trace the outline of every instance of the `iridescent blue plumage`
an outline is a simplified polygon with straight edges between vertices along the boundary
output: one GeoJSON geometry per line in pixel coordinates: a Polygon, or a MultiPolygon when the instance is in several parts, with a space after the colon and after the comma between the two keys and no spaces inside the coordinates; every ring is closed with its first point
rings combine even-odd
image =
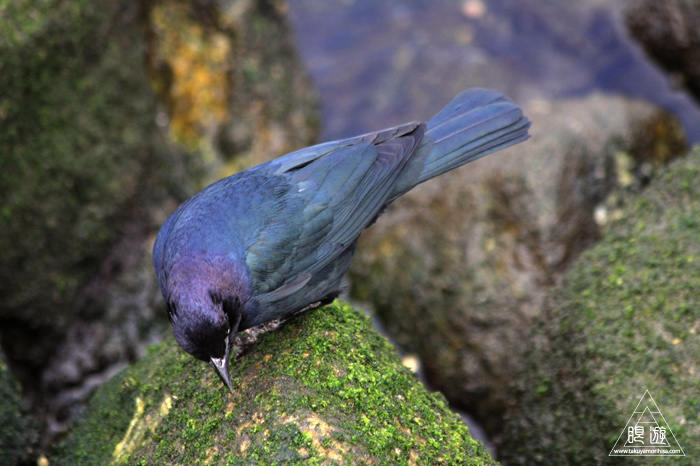
{"type": "Polygon", "coordinates": [[[212,364],[229,389],[228,360],[235,333],[268,321],[286,317],[314,303],[331,301],[339,294],[341,278],[348,269],[358,237],[378,216],[388,204],[418,184],[478,158],[527,139],[529,123],[518,107],[493,90],[473,89],[463,93],[425,124],[412,123],[374,133],[306,148],[216,182],[181,205],[164,224],[156,240],[153,254],[156,271],[178,343],[189,353],[212,364]]]}

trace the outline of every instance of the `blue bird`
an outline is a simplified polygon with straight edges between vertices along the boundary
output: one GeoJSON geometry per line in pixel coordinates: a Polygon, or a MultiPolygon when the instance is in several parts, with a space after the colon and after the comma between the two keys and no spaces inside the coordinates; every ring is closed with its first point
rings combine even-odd
{"type": "Polygon", "coordinates": [[[414,122],[377,132],[305,148],[215,182],[182,204],[167,220],[158,233],[153,252],[154,265],[176,341],[184,351],[212,366],[226,387],[232,392],[229,362],[236,333],[264,323],[332,302],[341,292],[341,279],[348,270],[360,233],[373,223],[389,204],[418,184],[493,152],[526,140],[530,124],[519,107],[497,92],[483,89],[472,89],[462,93],[426,123],[414,122]]]}

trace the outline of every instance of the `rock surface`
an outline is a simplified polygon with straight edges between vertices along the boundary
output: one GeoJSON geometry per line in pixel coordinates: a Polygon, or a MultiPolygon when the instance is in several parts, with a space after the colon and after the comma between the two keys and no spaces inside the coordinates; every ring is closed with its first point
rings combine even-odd
{"type": "Polygon", "coordinates": [[[17,374],[34,412],[45,419],[45,442],[74,418],[78,404],[104,380],[141,354],[168,329],[150,259],[152,243],[158,228],[177,204],[208,183],[251,161],[251,153],[265,160],[310,143],[315,134],[314,94],[297,61],[283,16],[285,3],[274,1],[61,1],[49,3],[15,0],[3,6],[3,24],[11,26],[0,28],[0,187],[2,230],[0,237],[0,332],[10,368],[17,374]]]}
{"type": "Polygon", "coordinates": [[[51,465],[140,464],[198,464],[227,465],[290,464],[495,465],[485,448],[469,436],[468,430],[457,415],[449,411],[442,396],[428,393],[412,373],[402,365],[394,348],[373,329],[367,316],[338,301],[334,304],[305,314],[286,323],[278,330],[261,335],[256,346],[248,351],[232,368],[234,395],[229,395],[209,366],[187,355],[170,339],[152,349],[146,358],[119,374],[102,387],[90,402],[84,415],[51,460],[51,465]]]}
{"type": "Polygon", "coordinates": [[[668,0],[661,2],[646,0],[637,0],[629,3],[626,13],[627,26],[632,36],[640,42],[649,55],[666,69],[672,73],[677,84],[686,87],[694,96],[696,100],[700,103],[700,0],[668,0]]]}
{"type": "Polygon", "coordinates": [[[534,327],[533,347],[525,359],[524,367],[511,395],[517,408],[511,412],[499,453],[506,465],[549,465],[610,464],[609,454],[646,389],[651,395],[687,458],[646,456],[641,458],[615,457],[617,464],[693,464],[700,454],[700,366],[700,234],[700,184],[700,147],[687,157],[676,162],[640,197],[629,201],[620,219],[613,223],[600,243],[582,255],[566,276],[562,286],[552,291],[534,327]]]}
{"type": "Polygon", "coordinates": [[[531,324],[540,312],[545,293],[583,250],[600,238],[600,225],[617,216],[617,200],[620,190],[639,190],[655,167],[684,150],[682,131],[672,117],[652,105],[607,95],[599,95],[577,101],[541,103],[525,112],[533,121],[530,141],[481,160],[422,185],[392,205],[377,223],[363,234],[350,273],[353,296],[372,305],[389,334],[404,349],[421,357],[429,384],[444,393],[450,402],[474,415],[492,436],[499,433],[508,398],[507,385],[522,364],[522,355],[528,344],[531,324]]]}

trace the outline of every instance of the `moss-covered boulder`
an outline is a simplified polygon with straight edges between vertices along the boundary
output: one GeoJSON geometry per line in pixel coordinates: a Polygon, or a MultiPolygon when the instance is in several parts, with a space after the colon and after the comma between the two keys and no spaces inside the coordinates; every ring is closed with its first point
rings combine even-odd
{"type": "Polygon", "coordinates": [[[30,415],[27,406],[22,402],[19,384],[7,367],[4,355],[0,351],[0,427],[0,464],[10,466],[29,463],[32,458],[36,458],[37,452],[34,448],[38,439],[38,425],[30,415]]]}
{"type": "Polygon", "coordinates": [[[625,190],[637,191],[645,184],[654,169],[685,150],[682,131],[677,122],[664,111],[650,104],[609,95],[595,95],[579,100],[537,103],[524,112],[533,120],[530,140],[425,183],[395,202],[375,225],[362,235],[350,273],[354,297],[371,302],[390,335],[403,349],[419,354],[431,385],[443,392],[450,402],[474,414],[492,435],[498,433],[508,400],[507,385],[520,366],[522,354],[527,346],[531,323],[540,311],[545,294],[580,253],[599,239],[601,226],[617,215],[617,200],[625,190]]]}
{"type": "Polygon", "coordinates": [[[367,317],[342,302],[310,312],[292,320],[276,331],[261,335],[257,345],[232,367],[233,396],[227,392],[209,366],[183,353],[171,339],[153,348],[146,358],[119,374],[101,388],[89,404],[82,418],[51,459],[51,465],[224,464],[228,465],[267,464],[351,464],[422,465],[450,464],[471,465],[495,464],[482,444],[470,438],[467,428],[456,414],[449,411],[441,395],[428,393],[409,370],[403,366],[394,348],[374,330],[367,317]]]}
{"type": "MultiPolygon", "coordinates": [[[[553,290],[534,331],[534,346],[525,359],[524,369],[511,396],[516,407],[510,414],[499,451],[501,460],[508,465],[585,465],[621,463],[626,460],[631,464],[695,464],[700,454],[700,234],[700,147],[687,157],[678,161],[640,197],[631,201],[622,218],[614,223],[599,244],[582,255],[559,288],[553,290]],[[646,456],[641,458],[607,457],[646,390],[651,394],[675,438],[685,452],[686,458],[646,456]]],[[[672,435],[666,430],[666,437],[672,442],[672,435]]]]}
{"type": "Polygon", "coordinates": [[[214,179],[229,174],[241,164],[268,159],[311,143],[316,131],[314,93],[296,57],[284,16],[283,1],[118,0],[37,2],[25,0],[3,1],[0,39],[0,331],[9,366],[15,372],[34,411],[46,419],[46,441],[74,418],[78,404],[117,370],[145,353],[145,349],[169,330],[152,267],[151,250],[156,231],[178,204],[214,179]]]}

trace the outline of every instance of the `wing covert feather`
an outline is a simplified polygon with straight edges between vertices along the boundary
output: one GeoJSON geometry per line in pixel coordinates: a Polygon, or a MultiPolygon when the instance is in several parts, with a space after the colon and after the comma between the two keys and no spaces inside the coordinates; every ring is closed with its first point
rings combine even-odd
{"type": "Polygon", "coordinates": [[[290,188],[277,199],[279,216],[260,229],[253,243],[248,247],[247,264],[254,278],[256,291],[260,293],[273,293],[304,276],[312,277],[354,244],[363,229],[371,223],[385,206],[394,183],[401,173],[424,132],[424,126],[406,125],[409,134],[402,134],[395,129],[390,130],[399,134],[399,138],[386,140],[377,145],[370,142],[378,136],[365,135],[333,147],[328,151],[315,148],[309,154],[299,151],[280,163],[268,166],[271,173],[287,178],[290,188]]]}

